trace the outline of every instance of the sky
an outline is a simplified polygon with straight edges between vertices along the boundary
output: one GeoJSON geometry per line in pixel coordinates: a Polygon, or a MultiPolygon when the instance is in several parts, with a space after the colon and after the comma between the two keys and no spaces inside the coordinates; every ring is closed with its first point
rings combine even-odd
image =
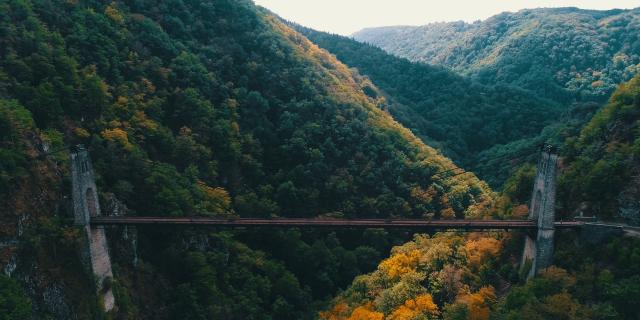
{"type": "Polygon", "coordinates": [[[493,15],[506,11],[516,11],[527,8],[550,7],[577,7],[585,9],[596,9],[603,10],[617,8],[625,9],[640,7],[640,0],[463,0],[448,0],[444,1],[424,0],[254,0],[255,3],[267,8],[286,19],[318,30],[345,35],[349,35],[356,31],[368,27],[396,25],[422,25],[432,22],[455,21],[461,21],[471,22],[485,19],[493,15]]]}

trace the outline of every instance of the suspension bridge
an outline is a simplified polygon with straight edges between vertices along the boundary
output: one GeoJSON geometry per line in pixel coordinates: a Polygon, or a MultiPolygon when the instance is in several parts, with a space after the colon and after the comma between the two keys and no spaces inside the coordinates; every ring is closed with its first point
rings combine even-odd
{"type": "MultiPolygon", "coordinates": [[[[515,230],[519,229],[532,230],[537,229],[537,222],[533,220],[483,220],[463,219],[449,220],[451,219],[437,220],[411,219],[361,219],[285,218],[264,219],[250,218],[219,218],[197,217],[161,217],[122,216],[116,217],[100,216],[91,218],[89,222],[91,226],[114,225],[178,225],[201,226],[238,227],[292,227],[315,228],[371,228],[402,229],[419,231],[456,229],[469,230],[485,230],[492,229],[515,230]]],[[[553,228],[560,229],[577,228],[583,226],[584,222],[578,221],[556,221],[553,228]]]]}
{"type": "MultiPolygon", "coordinates": [[[[530,277],[552,264],[554,241],[553,243],[555,229],[577,229],[586,225],[582,221],[555,221],[555,185],[558,156],[551,147],[544,148],[538,163],[528,218],[520,220],[469,220],[465,219],[447,220],[405,219],[365,219],[301,218],[277,218],[273,219],[253,218],[183,217],[143,216],[105,216],[101,214],[94,174],[88,152],[81,146],[72,149],[71,156],[72,193],[75,224],[83,228],[87,240],[83,250],[87,267],[96,278],[96,291],[101,292],[105,310],[111,310],[115,305],[113,293],[105,281],[113,276],[105,226],[131,226],[158,225],[226,227],[235,228],[265,227],[282,228],[290,227],[307,228],[390,228],[411,230],[417,232],[427,232],[433,230],[448,230],[452,229],[465,231],[482,230],[525,230],[525,244],[521,266],[528,266],[524,272],[530,277]]],[[[434,178],[442,178],[443,174],[457,175],[469,173],[463,170],[458,173],[456,168],[434,173],[434,178]]]]}

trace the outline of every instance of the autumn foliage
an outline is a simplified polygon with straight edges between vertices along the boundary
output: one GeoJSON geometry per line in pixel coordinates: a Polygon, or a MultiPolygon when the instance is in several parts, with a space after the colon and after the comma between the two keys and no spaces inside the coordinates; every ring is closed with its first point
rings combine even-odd
{"type": "Polygon", "coordinates": [[[500,254],[503,246],[499,234],[494,235],[473,233],[465,236],[448,233],[440,233],[431,237],[427,235],[416,235],[413,240],[401,246],[393,248],[391,256],[380,263],[377,270],[370,274],[357,277],[351,287],[336,299],[331,309],[320,314],[322,319],[351,319],[354,314],[381,317],[391,320],[420,319],[442,319],[444,308],[451,305],[458,305],[466,310],[473,320],[489,319],[490,312],[496,303],[497,298],[491,282],[477,279],[475,275],[480,269],[488,269],[500,254]]]}

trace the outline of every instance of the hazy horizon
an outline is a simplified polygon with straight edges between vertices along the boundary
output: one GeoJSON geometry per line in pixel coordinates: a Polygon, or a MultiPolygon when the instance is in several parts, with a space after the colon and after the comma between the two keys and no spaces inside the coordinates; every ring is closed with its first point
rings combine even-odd
{"type": "Polygon", "coordinates": [[[504,12],[513,12],[524,9],[572,7],[589,10],[631,9],[640,7],[640,0],[614,0],[608,1],[582,0],[522,0],[505,2],[498,0],[494,0],[470,3],[462,0],[451,0],[444,3],[436,3],[417,0],[375,1],[357,0],[344,1],[336,0],[299,0],[295,1],[281,0],[253,0],[257,4],[265,7],[286,19],[314,29],[344,35],[348,35],[365,28],[401,25],[423,25],[436,22],[462,21],[469,22],[486,19],[494,15],[504,12]]]}

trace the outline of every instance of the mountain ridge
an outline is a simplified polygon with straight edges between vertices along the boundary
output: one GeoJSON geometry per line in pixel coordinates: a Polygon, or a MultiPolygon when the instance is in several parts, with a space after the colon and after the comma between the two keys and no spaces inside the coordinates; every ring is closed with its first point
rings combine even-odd
{"type": "Polygon", "coordinates": [[[356,34],[369,30],[392,28],[413,28],[435,24],[454,24],[471,25],[485,21],[491,17],[506,14],[513,14],[523,12],[530,12],[534,11],[543,12],[543,11],[555,13],[572,13],[576,12],[591,13],[598,15],[605,15],[603,16],[612,15],[632,11],[640,11],[640,6],[635,8],[627,9],[621,9],[619,8],[603,10],[593,9],[585,9],[578,7],[568,6],[570,7],[549,7],[527,8],[514,11],[502,11],[484,19],[478,19],[471,22],[462,20],[440,21],[435,21],[424,24],[409,24],[405,25],[401,24],[395,25],[389,25],[374,27],[366,27],[347,35],[347,37],[356,38],[356,34]]]}
{"type": "Polygon", "coordinates": [[[350,66],[356,69],[358,73],[371,79],[381,91],[387,102],[387,108],[394,117],[427,142],[442,148],[443,152],[468,169],[475,170],[479,164],[477,156],[485,151],[500,145],[537,136],[544,127],[552,123],[564,113],[566,107],[523,89],[501,84],[497,85],[485,84],[453,72],[441,66],[435,66],[414,62],[391,55],[374,46],[361,43],[349,38],[317,31],[294,24],[292,25],[300,32],[350,66]]]}
{"type": "Polygon", "coordinates": [[[636,35],[640,24],[640,8],[602,11],[571,8],[548,8],[544,9],[526,9],[515,12],[504,12],[479,22],[469,23],[462,22],[438,23],[415,27],[384,27],[380,29],[367,29],[353,34],[354,39],[376,45],[394,54],[412,60],[442,65],[487,83],[507,83],[534,91],[543,96],[565,103],[577,100],[595,100],[603,102],[619,83],[630,79],[637,71],[637,65],[640,61],[637,55],[640,44],[636,35]]]}

